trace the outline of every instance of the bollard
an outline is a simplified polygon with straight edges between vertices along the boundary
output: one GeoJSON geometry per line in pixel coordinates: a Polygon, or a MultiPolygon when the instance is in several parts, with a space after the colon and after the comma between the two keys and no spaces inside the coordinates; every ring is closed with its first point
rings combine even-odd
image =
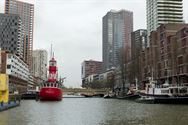
{"type": "Polygon", "coordinates": [[[38,101],[38,95],[36,95],[35,101],[38,101]]]}

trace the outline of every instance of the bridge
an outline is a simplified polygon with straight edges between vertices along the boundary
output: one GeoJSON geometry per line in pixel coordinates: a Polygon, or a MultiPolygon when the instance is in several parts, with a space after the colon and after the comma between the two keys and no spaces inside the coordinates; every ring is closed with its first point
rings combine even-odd
{"type": "Polygon", "coordinates": [[[78,93],[83,94],[90,94],[88,95],[95,94],[105,94],[109,92],[111,90],[109,89],[92,89],[78,88],[64,88],[63,91],[64,94],[74,94],[78,93]]]}

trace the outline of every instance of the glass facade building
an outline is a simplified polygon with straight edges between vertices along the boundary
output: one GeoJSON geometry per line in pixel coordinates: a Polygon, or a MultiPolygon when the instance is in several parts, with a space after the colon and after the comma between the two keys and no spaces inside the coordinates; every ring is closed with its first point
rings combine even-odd
{"type": "Polygon", "coordinates": [[[110,10],[103,18],[103,46],[102,50],[103,54],[103,71],[105,71],[114,67],[116,67],[120,65],[120,61],[123,55],[124,59],[124,60],[128,61],[130,58],[130,54],[131,54],[130,50],[131,42],[131,33],[133,30],[133,12],[125,10],[116,11],[114,10],[110,10]]]}

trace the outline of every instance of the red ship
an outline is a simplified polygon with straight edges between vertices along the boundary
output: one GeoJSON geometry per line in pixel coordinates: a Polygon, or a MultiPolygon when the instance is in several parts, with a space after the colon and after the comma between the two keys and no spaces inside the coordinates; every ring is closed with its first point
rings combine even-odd
{"type": "Polygon", "coordinates": [[[40,88],[39,97],[41,101],[58,101],[62,100],[62,93],[63,95],[62,88],[62,83],[60,79],[58,82],[57,66],[56,61],[54,57],[54,55],[49,62],[49,71],[48,80],[46,82],[42,83],[41,87],[40,88]]]}

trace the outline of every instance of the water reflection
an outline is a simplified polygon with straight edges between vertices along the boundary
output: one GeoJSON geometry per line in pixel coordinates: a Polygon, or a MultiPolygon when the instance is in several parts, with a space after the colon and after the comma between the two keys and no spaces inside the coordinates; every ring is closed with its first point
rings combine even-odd
{"type": "Polygon", "coordinates": [[[60,102],[46,102],[26,101],[22,101],[21,106],[10,110],[6,111],[0,113],[0,125],[184,125],[188,123],[188,105],[158,105],[136,103],[131,101],[110,99],[86,98],[70,98],[68,99],[64,99],[60,102]]]}

